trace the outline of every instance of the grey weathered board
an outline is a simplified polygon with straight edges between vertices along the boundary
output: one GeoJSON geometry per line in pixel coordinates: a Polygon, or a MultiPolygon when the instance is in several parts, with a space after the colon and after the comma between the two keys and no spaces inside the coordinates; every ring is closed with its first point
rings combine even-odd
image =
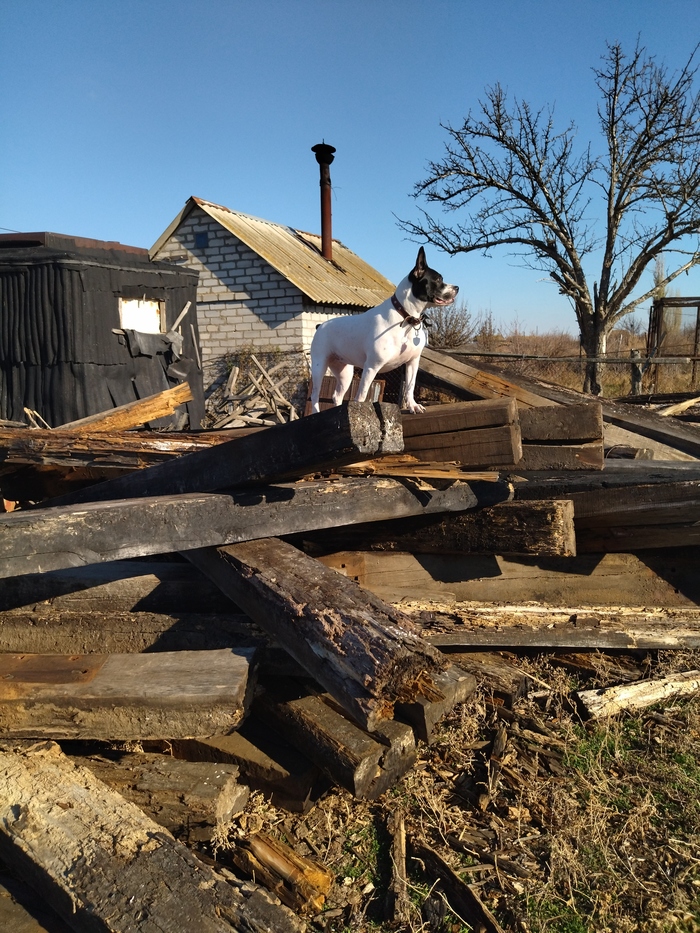
{"type": "MultiPolygon", "coordinates": [[[[474,508],[480,500],[467,483],[455,482],[442,491],[420,481],[410,485],[388,477],[344,477],[331,482],[310,482],[264,487],[253,492],[164,495],[15,512],[0,516],[0,577],[55,570],[73,566],[233,543],[259,538],[375,520],[474,508]]],[[[511,492],[507,483],[489,484],[491,498],[506,498],[511,492]]]]}
{"type": "Polygon", "coordinates": [[[23,753],[13,748],[0,749],[0,856],[22,874],[77,933],[184,933],[230,933],[234,931],[273,930],[277,933],[301,933],[305,924],[256,885],[230,885],[136,806],[98,780],[87,768],[75,766],[54,743],[38,743],[23,753]]]}
{"type": "Polygon", "coordinates": [[[399,407],[391,404],[349,402],[323,412],[258,432],[96,485],[50,501],[49,506],[129,498],[207,492],[248,483],[262,483],[309,474],[326,466],[351,463],[382,453],[396,453],[404,449],[399,407]]]}
{"type": "Polygon", "coordinates": [[[249,648],[237,650],[228,648],[211,651],[184,651],[129,655],[0,655],[0,737],[122,740],[188,737],[231,732],[239,726],[244,716],[253,687],[251,668],[255,650],[249,648]]]}
{"type": "Polygon", "coordinates": [[[523,407],[532,407],[552,405],[550,400],[500,376],[475,367],[446,353],[434,350],[426,347],[421,354],[419,378],[433,385],[447,388],[468,398],[495,398],[512,397],[523,407]]]}

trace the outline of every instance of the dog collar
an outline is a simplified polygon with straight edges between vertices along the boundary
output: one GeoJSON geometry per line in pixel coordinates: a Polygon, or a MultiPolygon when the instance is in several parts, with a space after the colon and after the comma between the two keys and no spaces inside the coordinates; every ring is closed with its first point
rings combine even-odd
{"type": "Polygon", "coordinates": [[[394,293],[391,298],[392,305],[401,315],[406,322],[412,326],[417,327],[422,323],[422,315],[417,318],[411,315],[409,315],[398,299],[395,293],[394,293]]]}

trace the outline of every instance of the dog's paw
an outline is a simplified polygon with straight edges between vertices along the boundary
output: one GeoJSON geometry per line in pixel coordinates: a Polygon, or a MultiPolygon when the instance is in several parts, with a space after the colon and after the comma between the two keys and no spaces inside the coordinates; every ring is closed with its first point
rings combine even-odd
{"type": "Polygon", "coordinates": [[[416,402],[411,403],[406,406],[409,412],[413,414],[417,413],[421,413],[426,410],[424,406],[416,402]]]}

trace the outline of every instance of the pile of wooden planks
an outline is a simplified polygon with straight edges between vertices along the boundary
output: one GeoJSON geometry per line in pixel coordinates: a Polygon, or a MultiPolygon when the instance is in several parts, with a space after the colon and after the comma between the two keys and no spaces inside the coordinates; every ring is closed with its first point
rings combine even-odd
{"type": "MultiPolygon", "coordinates": [[[[621,598],[622,558],[649,551],[643,570],[637,557],[629,596],[659,598],[661,584],[650,586],[650,567],[661,567],[658,549],[696,546],[700,504],[700,461],[606,460],[605,406],[576,397],[548,398],[430,351],[425,356],[434,380],[460,382],[468,398],[409,416],[390,403],[348,403],[299,420],[290,415],[271,369],[235,398],[233,379],[224,420],[247,428],[175,435],[136,430],[144,413],[133,413],[122,429],[96,424],[55,429],[0,428],[2,498],[21,506],[0,518],[0,793],[0,856],[18,866],[75,929],[90,929],[90,912],[116,910],[124,929],[151,915],[166,930],[175,929],[174,903],[158,890],[186,891],[189,929],[238,929],[244,911],[261,929],[302,930],[301,916],[321,910],[330,882],[323,865],[305,861],[262,832],[249,833],[236,848],[235,865],[274,892],[275,902],[253,884],[230,886],[209,866],[192,894],[200,864],[190,849],[218,837],[255,789],[292,811],[307,812],[332,783],[360,800],[377,800],[413,768],[420,743],[432,743],[443,718],[482,683],[505,712],[530,685],[507,652],[532,649],[553,651],[582,666],[581,652],[594,649],[694,647],[698,639],[693,607],[700,597],[697,575],[674,550],[664,613],[605,608],[605,589],[621,598]],[[270,417],[257,424],[256,398],[266,396],[270,417]],[[105,884],[116,892],[108,906],[105,884]]],[[[598,714],[597,697],[580,699],[598,714]]],[[[606,710],[622,699],[601,699],[606,710]]]]}

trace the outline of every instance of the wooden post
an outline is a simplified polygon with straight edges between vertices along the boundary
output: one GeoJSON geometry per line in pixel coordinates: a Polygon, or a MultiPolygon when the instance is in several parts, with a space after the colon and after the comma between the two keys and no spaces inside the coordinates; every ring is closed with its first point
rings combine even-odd
{"type": "Polygon", "coordinates": [[[357,584],[277,539],[263,539],[242,544],[184,552],[186,556],[292,655],[359,724],[370,731],[392,715],[394,702],[414,700],[422,695],[434,701],[445,697],[433,684],[432,678],[444,665],[439,653],[420,638],[416,627],[408,616],[360,588],[357,584]]]}
{"type": "Polygon", "coordinates": [[[642,365],[640,359],[640,351],[637,349],[631,349],[630,354],[632,360],[631,365],[631,383],[630,394],[634,396],[640,395],[642,390],[642,365]]]}

